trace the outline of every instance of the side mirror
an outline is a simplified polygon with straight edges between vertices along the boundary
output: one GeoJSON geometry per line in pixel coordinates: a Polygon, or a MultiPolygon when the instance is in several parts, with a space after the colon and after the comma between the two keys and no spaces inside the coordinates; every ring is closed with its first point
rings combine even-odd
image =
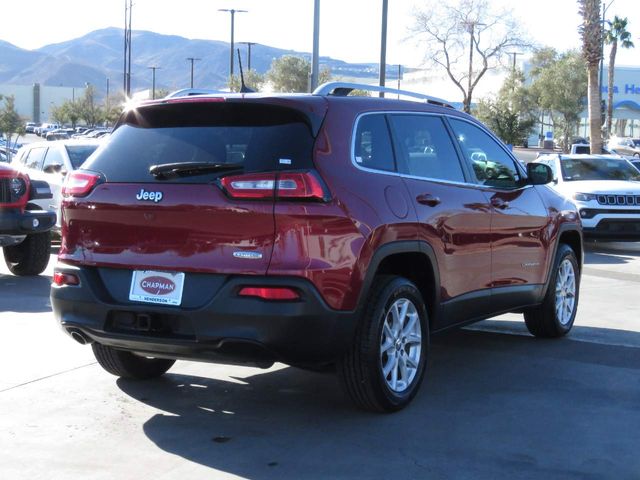
{"type": "Polygon", "coordinates": [[[540,163],[527,163],[527,174],[529,179],[529,183],[533,185],[542,185],[547,184],[553,181],[553,171],[548,165],[540,163]]]}
{"type": "Polygon", "coordinates": [[[42,170],[46,173],[52,174],[61,172],[63,168],[63,165],[59,164],[49,164],[42,170]]]}

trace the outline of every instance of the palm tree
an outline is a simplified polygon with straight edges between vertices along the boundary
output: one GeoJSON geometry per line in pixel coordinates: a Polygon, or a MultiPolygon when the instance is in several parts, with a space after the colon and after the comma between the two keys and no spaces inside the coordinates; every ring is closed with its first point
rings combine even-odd
{"type": "Polygon", "coordinates": [[[615,61],[618,45],[624,48],[633,48],[634,46],[631,35],[627,30],[627,25],[628,21],[626,17],[622,19],[615,15],[613,21],[607,21],[608,27],[604,33],[604,40],[606,44],[611,45],[609,57],[608,74],[608,89],[607,110],[606,133],[607,137],[611,135],[612,126],[614,77],[615,61]]]}
{"type": "Polygon", "coordinates": [[[591,154],[598,154],[602,153],[602,130],[601,107],[601,94],[599,86],[599,64],[602,58],[603,25],[600,18],[600,0],[578,0],[579,12],[583,19],[579,29],[582,39],[582,51],[583,57],[587,64],[588,82],[588,108],[591,154]]]}

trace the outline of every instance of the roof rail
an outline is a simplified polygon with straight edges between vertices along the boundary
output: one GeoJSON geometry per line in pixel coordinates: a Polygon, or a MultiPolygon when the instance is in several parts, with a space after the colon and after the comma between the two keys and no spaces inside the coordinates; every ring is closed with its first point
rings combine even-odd
{"type": "Polygon", "coordinates": [[[406,96],[421,99],[428,103],[451,108],[455,108],[450,103],[445,100],[435,97],[415,92],[391,88],[372,85],[344,82],[328,82],[319,86],[314,90],[313,95],[326,96],[332,95],[335,96],[346,96],[355,89],[362,90],[380,92],[406,96]]]}

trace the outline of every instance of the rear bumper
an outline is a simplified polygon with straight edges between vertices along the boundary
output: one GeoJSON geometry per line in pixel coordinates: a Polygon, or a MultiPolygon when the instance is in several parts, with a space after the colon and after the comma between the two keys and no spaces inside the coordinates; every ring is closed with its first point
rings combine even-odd
{"type": "Polygon", "coordinates": [[[20,211],[16,209],[15,210],[0,211],[0,234],[7,235],[25,235],[43,232],[50,230],[54,225],[56,221],[56,215],[54,211],[32,210],[20,211]]]}
{"type": "Polygon", "coordinates": [[[81,332],[92,340],[105,345],[158,357],[177,358],[236,364],[251,364],[265,367],[276,361],[292,364],[314,364],[332,362],[341,356],[349,346],[354,335],[356,315],[352,312],[339,312],[329,308],[312,285],[305,279],[282,277],[186,274],[183,306],[177,307],[155,305],[129,301],[127,296],[132,272],[124,270],[72,266],[59,264],[55,270],[76,275],[80,278],[80,286],[52,286],[51,299],[55,317],[67,333],[81,332]],[[237,293],[241,287],[256,284],[267,286],[285,286],[297,288],[301,300],[291,301],[265,301],[257,298],[239,297],[237,293]]]}

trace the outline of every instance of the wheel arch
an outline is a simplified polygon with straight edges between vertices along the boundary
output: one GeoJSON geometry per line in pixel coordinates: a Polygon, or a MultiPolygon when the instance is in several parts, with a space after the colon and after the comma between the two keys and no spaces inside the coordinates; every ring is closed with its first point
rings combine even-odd
{"type": "Polygon", "coordinates": [[[439,273],[435,253],[430,245],[424,242],[416,241],[399,241],[386,244],[377,249],[370,262],[361,292],[359,304],[362,308],[363,301],[367,296],[375,277],[381,274],[403,276],[415,284],[423,296],[429,317],[429,327],[433,326],[434,318],[439,315],[440,295],[440,286],[439,273]]]}

